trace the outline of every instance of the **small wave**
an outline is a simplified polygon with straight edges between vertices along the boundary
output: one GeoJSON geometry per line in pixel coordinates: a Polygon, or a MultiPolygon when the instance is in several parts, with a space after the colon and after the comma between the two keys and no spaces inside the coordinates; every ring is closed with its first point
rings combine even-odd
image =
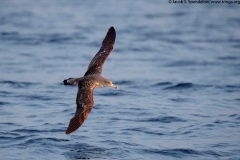
{"type": "Polygon", "coordinates": [[[175,90],[182,89],[188,89],[193,87],[195,85],[192,83],[178,83],[178,84],[168,87],[164,88],[167,90],[174,90],[177,89],[175,90]]]}
{"type": "Polygon", "coordinates": [[[122,96],[123,94],[123,93],[119,91],[115,92],[111,92],[113,91],[109,92],[101,93],[98,95],[105,96],[110,96],[108,97],[115,96],[122,96]]]}
{"type": "MultiPolygon", "coordinates": [[[[56,97],[52,98],[54,97],[43,95],[35,95],[21,94],[16,94],[15,97],[29,100],[38,100],[49,101],[55,99],[56,99],[56,97]]],[[[38,104],[36,105],[41,105],[39,104],[38,104]]]]}
{"type": "Polygon", "coordinates": [[[226,60],[229,61],[234,61],[239,60],[239,57],[235,56],[221,56],[223,57],[218,57],[218,59],[226,61],[226,60]]]}
{"type": "Polygon", "coordinates": [[[236,101],[240,101],[240,98],[235,98],[237,99],[233,99],[236,101]]]}
{"type": "Polygon", "coordinates": [[[190,60],[179,60],[181,61],[176,61],[165,64],[164,66],[169,67],[181,67],[196,66],[210,66],[219,65],[219,62],[208,61],[198,62],[200,61],[190,60]]]}
{"type": "Polygon", "coordinates": [[[158,86],[165,86],[172,85],[172,82],[159,82],[157,83],[152,85],[153,87],[158,86]]]}
{"type": "Polygon", "coordinates": [[[54,132],[64,132],[64,129],[58,129],[44,130],[30,129],[18,129],[11,131],[14,133],[26,133],[31,134],[40,133],[44,133],[51,132],[49,133],[54,132]]]}
{"type": "Polygon", "coordinates": [[[35,85],[39,85],[40,83],[26,82],[12,81],[7,80],[3,81],[0,81],[0,84],[7,84],[11,86],[12,87],[23,88],[35,85]]]}
{"type": "Polygon", "coordinates": [[[17,130],[13,130],[13,132],[20,133],[32,133],[30,134],[35,133],[43,132],[41,130],[29,129],[15,129],[17,130]]]}
{"type": "Polygon", "coordinates": [[[3,36],[15,36],[20,34],[17,32],[0,32],[0,35],[3,36]]]}
{"type": "Polygon", "coordinates": [[[63,153],[65,156],[70,158],[71,159],[107,159],[108,155],[108,153],[106,149],[104,148],[94,146],[84,143],[76,143],[78,144],[73,144],[67,148],[66,147],[67,152],[63,153]]]}
{"type": "Polygon", "coordinates": [[[3,95],[8,95],[12,94],[12,92],[4,91],[0,91],[0,95],[2,96],[3,95]]]}
{"type": "Polygon", "coordinates": [[[4,141],[10,141],[8,142],[12,141],[23,140],[29,138],[29,136],[17,136],[11,137],[13,136],[0,136],[0,139],[4,141]]]}
{"type": "Polygon", "coordinates": [[[164,66],[169,67],[183,67],[190,66],[194,66],[198,63],[194,61],[190,61],[182,60],[180,61],[176,61],[169,63],[164,66]]]}
{"type": "MultiPolygon", "coordinates": [[[[144,52],[142,53],[149,52],[153,52],[154,50],[154,49],[147,46],[145,47],[146,46],[143,46],[139,47],[129,47],[128,49],[129,51],[138,52],[144,52]]],[[[146,59],[137,59],[140,60],[145,60],[146,62],[146,59]]],[[[156,60],[155,58],[154,60],[156,60]]]]}
{"type": "Polygon", "coordinates": [[[36,95],[29,95],[25,98],[32,100],[40,100],[47,101],[52,100],[54,99],[48,96],[36,95]]]}
{"type": "Polygon", "coordinates": [[[240,115],[238,114],[231,114],[233,115],[228,116],[236,120],[240,120],[240,115]]]}
{"type": "Polygon", "coordinates": [[[240,85],[227,85],[224,87],[229,88],[236,88],[240,89],[240,85]]]}
{"type": "Polygon", "coordinates": [[[184,156],[191,155],[200,155],[199,152],[196,151],[191,149],[162,149],[164,150],[156,149],[145,149],[144,152],[148,153],[152,153],[165,155],[179,158],[183,158],[184,156]]]}
{"type": "Polygon", "coordinates": [[[134,128],[124,129],[122,130],[127,132],[129,131],[133,132],[131,131],[135,132],[148,134],[153,135],[166,135],[164,133],[156,131],[149,131],[149,129],[141,127],[139,128],[134,128]]]}
{"type": "Polygon", "coordinates": [[[120,141],[116,140],[106,140],[102,142],[109,144],[110,145],[119,145],[119,143],[122,143],[120,141]]]}
{"type": "Polygon", "coordinates": [[[215,127],[215,124],[212,124],[211,123],[203,125],[203,127],[207,127],[209,130],[213,130],[213,127],[215,127]]]}
{"type": "Polygon", "coordinates": [[[148,153],[152,153],[165,155],[174,157],[179,158],[187,157],[190,156],[205,155],[217,157],[221,157],[221,154],[219,154],[215,152],[210,150],[204,151],[199,151],[191,149],[180,148],[178,149],[162,149],[164,150],[156,149],[145,149],[144,152],[148,153]]]}
{"type": "Polygon", "coordinates": [[[171,98],[173,99],[169,99],[175,102],[188,102],[188,99],[184,98],[171,98]]]}
{"type": "Polygon", "coordinates": [[[0,33],[1,37],[1,40],[12,44],[16,44],[33,45],[38,45],[46,43],[52,43],[63,44],[61,43],[68,44],[78,43],[80,40],[87,39],[83,35],[77,32],[78,33],[64,34],[55,33],[51,34],[21,34],[18,32],[2,32],[0,33]]]}
{"type": "Polygon", "coordinates": [[[165,123],[180,122],[184,122],[187,120],[184,120],[178,117],[171,116],[167,116],[163,117],[164,116],[158,116],[160,117],[150,118],[142,121],[153,122],[158,122],[165,123]]]}
{"type": "Polygon", "coordinates": [[[114,84],[119,85],[124,85],[133,84],[133,82],[131,81],[125,80],[121,80],[123,81],[118,81],[114,82],[114,84]]]}
{"type": "Polygon", "coordinates": [[[213,87],[213,85],[200,84],[196,84],[185,82],[187,83],[178,83],[174,85],[168,86],[170,87],[166,87],[163,89],[168,90],[179,90],[190,89],[194,89],[198,90],[199,89],[203,89],[211,87],[213,87]]]}
{"type": "Polygon", "coordinates": [[[230,121],[222,120],[216,120],[212,123],[219,124],[223,124],[230,123],[230,121]]]}
{"type": "Polygon", "coordinates": [[[174,44],[178,44],[182,45],[186,43],[184,40],[179,39],[175,38],[176,39],[170,38],[162,38],[162,42],[163,41],[174,44]]]}
{"type": "Polygon", "coordinates": [[[222,89],[226,92],[230,92],[228,93],[233,92],[239,92],[240,90],[240,85],[238,84],[234,85],[216,85],[215,87],[219,89],[222,89]]]}
{"type": "Polygon", "coordinates": [[[0,101],[0,106],[11,104],[8,102],[0,101]]]}
{"type": "Polygon", "coordinates": [[[67,139],[63,139],[50,137],[48,138],[32,138],[26,141],[25,142],[24,144],[26,145],[38,143],[46,143],[57,142],[61,142],[70,141],[67,139]]]}
{"type": "Polygon", "coordinates": [[[0,125],[13,126],[18,126],[20,125],[15,123],[9,122],[5,122],[7,123],[0,123],[0,125]]]}
{"type": "Polygon", "coordinates": [[[210,116],[202,114],[190,114],[193,116],[204,118],[209,118],[210,116]]]}

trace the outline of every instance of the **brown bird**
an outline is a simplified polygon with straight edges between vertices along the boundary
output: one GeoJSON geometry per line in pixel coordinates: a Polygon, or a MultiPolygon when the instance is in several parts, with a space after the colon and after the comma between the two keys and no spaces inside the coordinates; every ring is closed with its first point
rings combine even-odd
{"type": "Polygon", "coordinates": [[[117,87],[113,85],[111,81],[105,78],[101,75],[102,73],[102,67],[105,61],[110,54],[113,49],[114,43],[115,43],[116,33],[114,27],[110,27],[102,43],[100,50],[99,50],[91,61],[86,72],[84,76],[79,78],[70,78],[63,81],[65,85],[73,85],[78,84],[78,91],[76,99],[76,105],[77,105],[75,114],[73,118],[71,119],[68,127],[65,134],[69,134],[77,130],[83,123],[92,109],[94,103],[93,98],[93,91],[95,87],[111,87],[117,89],[117,87]]]}

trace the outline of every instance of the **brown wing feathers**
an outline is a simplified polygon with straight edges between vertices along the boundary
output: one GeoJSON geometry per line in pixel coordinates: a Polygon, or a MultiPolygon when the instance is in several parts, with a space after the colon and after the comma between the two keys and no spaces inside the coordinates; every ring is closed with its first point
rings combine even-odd
{"type": "Polygon", "coordinates": [[[89,107],[87,110],[80,114],[75,114],[75,116],[71,119],[68,127],[66,131],[66,134],[70,134],[78,129],[83,123],[87,117],[92,108],[93,107],[89,107]]]}
{"type": "Polygon", "coordinates": [[[77,130],[83,123],[88,116],[92,108],[94,102],[93,99],[93,92],[90,86],[80,85],[85,83],[83,82],[82,84],[80,80],[79,86],[79,90],[77,95],[76,100],[77,107],[75,115],[70,121],[69,125],[66,131],[66,134],[69,134],[77,130]]]}
{"type": "Polygon", "coordinates": [[[102,43],[102,45],[99,51],[98,52],[91,61],[88,67],[87,71],[84,76],[96,74],[101,74],[102,72],[102,67],[105,61],[111,52],[113,48],[114,42],[115,44],[116,33],[114,28],[112,27],[108,30],[107,34],[104,39],[102,43]]]}

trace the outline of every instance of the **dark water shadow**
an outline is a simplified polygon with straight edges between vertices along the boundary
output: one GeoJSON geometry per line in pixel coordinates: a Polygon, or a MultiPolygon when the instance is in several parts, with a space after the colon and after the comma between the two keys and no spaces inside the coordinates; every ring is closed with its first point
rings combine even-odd
{"type": "Polygon", "coordinates": [[[67,158],[72,160],[89,159],[107,159],[107,157],[109,157],[106,149],[96,146],[90,145],[86,143],[75,143],[77,144],[70,145],[69,149],[70,150],[62,154],[67,158]]]}

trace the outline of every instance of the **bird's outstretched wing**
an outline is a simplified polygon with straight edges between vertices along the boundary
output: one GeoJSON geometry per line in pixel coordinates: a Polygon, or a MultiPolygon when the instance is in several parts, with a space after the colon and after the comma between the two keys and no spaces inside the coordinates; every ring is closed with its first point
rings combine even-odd
{"type": "Polygon", "coordinates": [[[110,54],[113,48],[115,42],[116,34],[114,27],[110,27],[105,38],[104,39],[102,43],[102,45],[99,51],[98,52],[91,61],[86,72],[84,76],[96,74],[101,74],[102,72],[102,67],[105,61],[110,54]]]}
{"type": "Polygon", "coordinates": [[[66,134],[69,134],[77,130],[83,123],[88,116],[92,108],[94,103],[93,98],[93,91],[90,87],[88,88],[80,88],[77,95],[76,100],[77,107],[75,115],[70,121],[69,125],[66,131],[66,134]]]}

